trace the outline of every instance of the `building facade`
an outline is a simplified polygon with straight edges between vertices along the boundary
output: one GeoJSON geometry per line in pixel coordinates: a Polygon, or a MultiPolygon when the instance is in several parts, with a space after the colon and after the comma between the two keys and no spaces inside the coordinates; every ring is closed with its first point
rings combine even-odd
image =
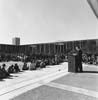
{"type": "Polygon", "coordinates": [[[98,56],[98,39],[93,39],[91,40],[86,40],[70,41],[55,42],[49,43],[45,43],[35,44],[21,45],[17,45],[13,44],[15,45],[4,44],[0,44],[0,55],[18,55],[16,56],[21,55],[34,55],[32,54],[37,55],[46,55],[51,56],[56,54],[59,55],[66,55],[70,52],[76,47],[74,46],[78,46],[81,47],[81,48],[83,52],[84,53],[93,54],[97,54],[98,56]]]}

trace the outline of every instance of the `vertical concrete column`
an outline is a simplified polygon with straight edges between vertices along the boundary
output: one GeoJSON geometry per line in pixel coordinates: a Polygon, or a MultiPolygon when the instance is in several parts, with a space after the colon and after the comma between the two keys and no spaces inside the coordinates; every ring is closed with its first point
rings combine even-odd
{"type": "Polygon", "coordinates": [[[75,48],[74,47],[74,40],[72,43],[73,47],[72,45],[74,51],[75,48]]]}
{"type": "Polygon", "coordinates": [[[81,49],[81,39],[79,42],[79,46],[81,49]]]}
{"type": "Polygon", "coordinates": [[[64,43],[63,45],[63,55],[64,53],[64,43]]]}
{"type": "Polygon", "coordinates": [[[56,50],[55,46],[55,42],[54,44],[54,53],[55,55],[56,51],[55,48],[56,50]]]}
{"type": "Polygon", "coordinates": [[[50,54],[50,42],[49,44],[49,56],[50,54]]]}
{"type": "Polygon", "coordinates": [[[67,41],[66,44],[66,52],[68,48],[67,47],[67,41]]]}
{"type": "Polygon", "coordinates": [[[46,44],[44,44],[44,54],[46,54],[46,44]]]}
{"type": "Polygon", "coordinates": [[[60,43],[59,47],[60,45],[60,55],[62,53],[61,48],[62,50],[62,45],[60,43]]]}
{"type": "Polygon", "coordinates": [[[41,43],[40,45],[40,55],[41,53],[41,43]]]}

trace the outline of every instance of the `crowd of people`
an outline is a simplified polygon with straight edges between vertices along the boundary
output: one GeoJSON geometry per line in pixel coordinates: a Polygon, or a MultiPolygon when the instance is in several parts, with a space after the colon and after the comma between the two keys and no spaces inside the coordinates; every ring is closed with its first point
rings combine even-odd
{"type": "Polygon", "coordinates": [[[0,79],[6,78],[10,76],[10,73],[15,73],[20,72],[19,66],[17,64],[13,65],[14,64],[11,65],[7,68],[6,64],[2,64],[0,67],[0,79]]]}
{"type": "MultiPolygon", "coordinates": [[[[53,56],[28,56],[24,58],[26,59],[22,60],[23,64],[22,68],[19,68],[21,67],[17,64],[19,63],[12,64],[6,68],[6,64],[2,64],[0,67],[0,79],[2,79],[10,76],[11,73],[16,73],[26,70],[37,70],[39,68],[44,68],[49,65],[57,65],[63,62],[68,61],[68,56],[60,55],[59,56],[57,55],[53,56]],[[29,66],[28,63],[28,62],[30,62],[29,66]]],[[[98,56],[97,55],[93,55],[83,54],[82,57],[82,62],[88,64],[93,64],[97,65],[98,63],[98,56]]]]}
{"type": "Polygon", "coordinates": [[[61,63],[62,61],[63,63],[63,59],[64,60],[62,56],[57,57],[59,56],[49,57],[43,57],[43,56],[39,58],[37,58],[36,56],[34,57],[33,58],[29,60],[25,59],[23,62],[23,65],[21,69],[20,66],[19,67],[18,63],[12,64],[9,66],[8,65],[8,69],[6,65],[7,64],[2,64],[0,67],[0,79],[6,78],[10,76],[11,73],[16,73],[27,70],[37,70],[39,68],[44,68],[48,65],[56,65],[61,63]],[[28,62],[30,62],[29,66],[28,63],[28,62]]]}
{"type": "Polygon", "coordinates": [[[84,63],[89,64],[91,64],[98,65],[98,55],[90,54],[83,54],[82,58],[84,63]]]}

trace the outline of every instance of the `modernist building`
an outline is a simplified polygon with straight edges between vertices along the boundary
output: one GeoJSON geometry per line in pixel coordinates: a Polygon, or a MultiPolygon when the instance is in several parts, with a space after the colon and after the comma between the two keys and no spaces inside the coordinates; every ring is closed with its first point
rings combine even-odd
{"type": "Polygon", "coordinates": [[[59,55],[66,55],[73,50],[74,50],[75,46],[80,46],[83,52],[84,53],[93,54],[97,54],[98,56],[98,39],[88,39],[90,40],[85,40],[69,41],[54,42],[48,43],[33,44],[23,45],[19,45],[19,43],[15,43],[14,45],[4,44],[0,44],[0,55],[4,54],[5,55],[34,55],[32,54],[37,55],[44,55],[48,56],[46,55],[51,56],[56,54],[59,55]]]}

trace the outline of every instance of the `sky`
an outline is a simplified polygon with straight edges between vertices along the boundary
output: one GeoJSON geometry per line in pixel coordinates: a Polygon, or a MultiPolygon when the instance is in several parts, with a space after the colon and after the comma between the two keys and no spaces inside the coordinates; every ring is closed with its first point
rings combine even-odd
{"type": "Polygon", "coordinates": [[[21,44],[25,44],[42,43],[60,41],[78,40],[87,39],[93,39],[98,38],[98,21],[96,17],[92,11],[86,0],[0,0],[0,44],[12,44],[12,38],[15,37],[20,37],[21,39],[21,44]]]}

